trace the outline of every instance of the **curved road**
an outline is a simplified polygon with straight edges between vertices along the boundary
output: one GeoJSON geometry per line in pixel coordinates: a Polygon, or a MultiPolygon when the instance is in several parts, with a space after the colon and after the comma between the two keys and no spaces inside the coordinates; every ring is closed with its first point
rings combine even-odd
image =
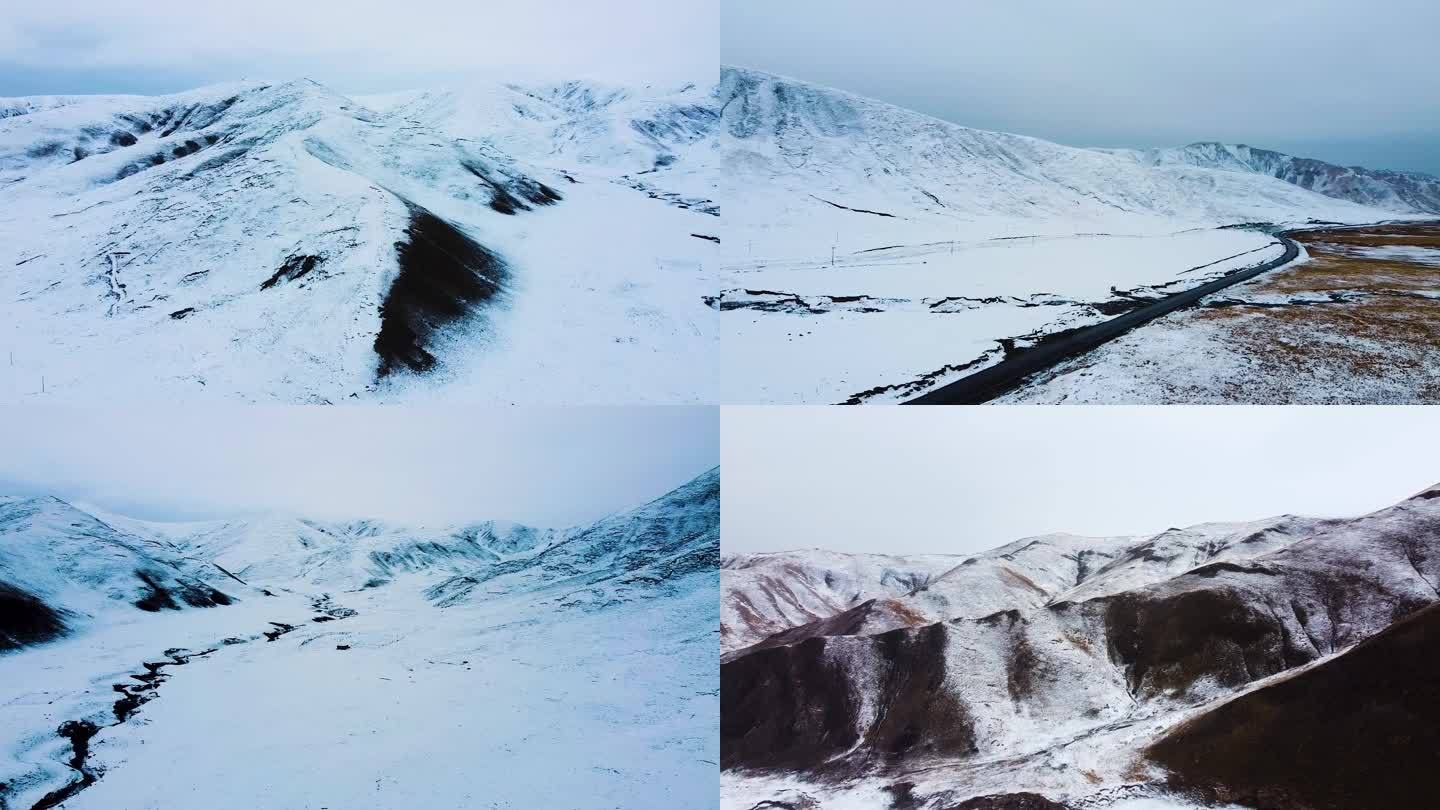
{"type": "Polygon", "coordinates": [[[1063,361],[1092,350],[1150,321],[1196,303],[1204,297],[1295,260],[1299,254],[1299,244],[1288,237],[1292,230],[1276,235],[1286,249],[1279,258],[1238,270],[1200,286],[1164,297],[1110,320],[1043,338],[1036,345],[1016,351],[999,363],[908,401],[903,404],[934,405],[968,405],[983,404],[1018,388],[1032,375],[1051,368],[1063,361]]]}

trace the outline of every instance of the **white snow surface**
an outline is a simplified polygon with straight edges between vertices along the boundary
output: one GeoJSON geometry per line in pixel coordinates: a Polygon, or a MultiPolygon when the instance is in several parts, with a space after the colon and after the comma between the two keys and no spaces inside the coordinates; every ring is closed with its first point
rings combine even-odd
{"type": "Polygon", "coordinates": [[[289,518],[166,524],[91,515],[53,498],[0,500],[1,559],[0,581],[64,608],[68,633],[59,639],[0,652],[0,798],[18,809],[76,780],[70,743],[55,732],[64,721],[87,720],[99,726],[85,764],[99,779],[64,802],[65,808],[304,807],[674,808],[715,806],[718,754],[717,622],[718,469],[652,502],[585,527],[554,531],[496,522],[427,530],[360,521],[342,524],[289,518]],[[198,571],[235,601],[228,606],[137,611],[116,584],[130,579],[132,559],[111,563],[93,554],[98,545],[123,542],[147,551],[150,565],[198,571]],[[117,721],[115,684],[139,685],[145,662],[166,664],[156,695],[122,723],[117,721]],[[69,598],[39,572],[75,562],[103,569],[86,601],[69,598]],[[270,641],[263,634],[293,625],[270,641]]]}
{"type": "Polygon", "coordinates": [[[1000,360],[1001,340],[1034,336],[1105,319],[1093,304],[1187,289],[1224,273],[1280,255],[1273,239],[1255,230],[1216,230],[1246,223],[1299,224],[1315,219],[1359,223],[1393,219],[1394,211],[1327,197],[1265,174],[1172,161],[1145,161],[1130,153],[1067,147],[1033,138],[971,129],[841,91],[742,68],[723,68],[720,89],[724,170],[719,178],[726,209],[722,280],[722,401],[738,403],[890,402],[903,400],[1000,360]]]}
{"type": "Polygon", "coordinates": [[[159,97],[109,96],[0,100],[0,203],[0,350],[0,401],[208,398],[295,402],[455,400],[504,403],[658,403],[714,401],[716,320],[704,299],[714,290],[715,244],[691,234],[715,235],[718,210],[705,188],[714,150],[712,97],[705,87],[604,89],[584,83],[413,94],[376,100],[381,112],[306,79],[279,84],[233,84],[159,97]],[[431,211],[501,258],[509,269],[502,293],[437,336],[435,370],[376,379],[380,308],[398,272],[395,245],[405,239],[412,204],[431,211]],[[506,215],[490,205],[503,192],[524,199],[540,183],[565,199],[506,215]],[[319,256],[312,271],[262,288],[290,258],[319,256]]]}

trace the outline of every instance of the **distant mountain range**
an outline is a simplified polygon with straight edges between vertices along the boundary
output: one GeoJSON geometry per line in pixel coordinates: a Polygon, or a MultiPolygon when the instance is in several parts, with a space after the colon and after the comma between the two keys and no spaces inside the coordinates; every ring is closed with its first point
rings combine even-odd
{"type": "Polygon", "coordinates": [[[1118,154],[1130,154],[1149,165],[1181,164],[1266,175],[1327,196],[1403,213],[1440,213],[1440,178],[1426,173],[1347,167],[1321,161],[1243,145],[1200,141],[1181,148],[1136,150],[1108,150],[1118,154]]]}

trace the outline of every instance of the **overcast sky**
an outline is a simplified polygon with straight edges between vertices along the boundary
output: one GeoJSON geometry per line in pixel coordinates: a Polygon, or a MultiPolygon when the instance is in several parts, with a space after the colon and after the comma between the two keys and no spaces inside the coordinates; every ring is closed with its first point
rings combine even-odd
{"type": "Polygon", "coordinates": [[[718,48],[718,0],[607,0],[595,3],[572,0],[320,0],[251,0],[241,3],[118,3],[107,0],[9,0],[0,14],[0,96],[83,93],[165,93],[234,79],[279,80],[308,77],[345,92],[373,92],[455,84],[475,74],[514,80],[585,77],[668,85],[715,80],[718,48]]]}
{"type": "Polygon", "coordinates": [[[1202,4],[1156,3],[1151,0],[964,0],[958,3],[929,0],[722,0],[722,61],[800,78],[895,103],[968,126],[1027,134],[1077,146],[1177,146],[1200,140],[1236,141],[1346,163],[1440,172],[1440,4],[1432,0],[1211,0],[1202,4]]]}
{"type": "Polygon", "coordinates": [[[576,526],[656,498],[719,463],[716,409],[671,407],[619,408],[392,408],[209,406],[186,410],[7,408],[0,423],[0,494],[49,494],[144,519],[194,519],[273,511],[336,519],[367,517],[430,525],[488,519],[508,519],[548,527],[576,526]]]}
{"type": "Polygon", "coordinates": [[[1149,534],[1203,522],[1257,519],[1287,513],[1327,516],[1353,516],[1387,506],[1440,482],[1440,407],[1177,407],[725,408],[722,417],[722,545],[726,551],[770,551],[817,547],[849,552],[970,553],[1049,531],[1101,536],[1149,534]]]}

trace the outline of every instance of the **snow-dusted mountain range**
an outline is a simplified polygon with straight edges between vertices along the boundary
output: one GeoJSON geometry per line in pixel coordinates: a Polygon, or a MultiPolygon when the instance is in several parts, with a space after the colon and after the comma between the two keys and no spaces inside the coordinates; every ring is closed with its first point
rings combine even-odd
{"type": "Polygon", "coordinates": [[[410,401],[428,396],[491,402],[684,402],[713,400],[714,315],[707,305],[718,209],[711,189],[716,114],[710,88],[613,87],[581,81],[542,86],[499,85],[352,99],[309,80],[275,84],[241,83],[158,97],[110,96],[0,99],[0,292],[6,348],[14,351],[0,395],[72,400],[92,395],[330,402],[348,398],[410,401]]]}
{"type": "Polygon", "coordinates": [[[1198,142],[1180,148],[1135,150],[1103,150],[1118,154],[1129,154],[1144,163],[1155,165],[1179,164],[1266,175],[1328,196],[1403,214],[1425,213],[1440,214],[1440,178],[1425,173],[1348,167],[1241,144],[1226,144],[1214,142],[1198,142]]]}
{"type": "Polygon", "coordinates": [[[0,808],[186,806],[202,793],[213,807],[296,806],[557,806],[583,794],[600,806],[714,806],[716,765],[716,589],[719,554],[719,472],[717,468],[649,503],[586,526],[557,530],[490,521],[455,527],[417,528],[372,521],[334,522],[284,516],[178,524],[139,521],[81,508],[51,497],[0,499],[0,710],[0,808]],[[348,767],[316,770],[309,757],[328,750],[348,767]],[[507,774],[503,784],[476,779],[475,761],[487,762],[486,774],[507,774]],[[244,780],[224,779],[243,761],[244,780]],[[232,783],[214,796],[215,779],[232,783]],[[568,762],[561,775],[545,763],[568,762]]]}
{"type": "Polygon", "coordinates": [[[1105,320],[1126,308],[1281,256],[1274,229],[1319,220],[1354,224],[1435,215],[1437,180],[1420,175],[1342,169],[1255,149],[1198,145],[1176,150],[1106,150],[1069,147],[1029,137],[973,129],[837,90],[742,68],[724,68],[719,92],[725,172],[719,177],[727,211],[721,288],[722,394],[727,402],[891,402],[907,399],[1001,361],[1010,349],[1060,331],[1105,320]]]}
{"type": "Polygon", "coordinates": [[[1281,518],[1168,530],[1152,537],[1091,538],[1057,535],[1026,539],[990,552],[952,559],[857,556],[812,551],[727,556],[722,573],[722,725],[723,807],[748,808],[769,800],[778,807],[1059,808],[1174,806],[1209,800],[1249,808],[1386,807],[1421,778],[1415,749],[1434,750],[1437,703],[1420,672],[1398,662],[1377,666],[1384,649],[1416,649],[1440,602],[1440,488],[1432,488],[1392,507],[1354,519],[1281,518]],[[1315,738],[1314,751],[1349,750],[1341,732],[1302,718],[1308,700],[1303,682],[1331,696],[1324,708],[1372,746],[1351,767],[1313,768],[1257,742],[1315,738]],[[1392,785],[1373,784],[1387,761],[1410,763],[1392,785]],[[1378,677],[1372,690],[1355,672],[1378,677]]]}

